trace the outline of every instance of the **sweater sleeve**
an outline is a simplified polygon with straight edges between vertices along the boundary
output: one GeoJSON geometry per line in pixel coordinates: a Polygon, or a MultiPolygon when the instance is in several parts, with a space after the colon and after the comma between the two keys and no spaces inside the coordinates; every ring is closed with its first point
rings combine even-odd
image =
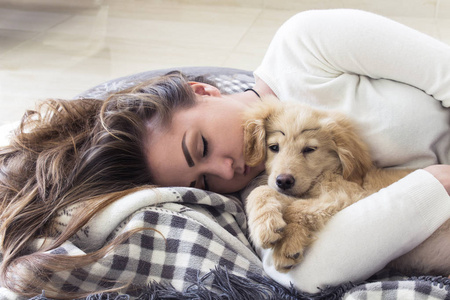
{"type": "Polygon", "coordinates": [[[313,293],[319,292],[318,288],[333,286],[351,281],[355,283],[366,279],[381,269],[392,260],[409,251],[421,243],[427,238],[450,217],[450,198],[440,183],[429,173],[423,170],[417,170],[396,183],[348,207],[337,214],[328,222],[323,230],[318,234],[318,238],[305,255],[304,261],[286,274],[278,273],[273,266],[272,257],[272,250],[257,249],[263,261],[264,268],[267,274],[288,288],[291,282],[296,288],[306,292],[313,293]]]}
{"type": "MultiPolygon", "coordinates": [[[[322,77],[337,77],[343,74],[356,74],[375,79],[388,79],[414,86],[441,101],[444,107],[450,107],[450,46],[422,33],[384,17],[363,11],[347,9],[338,10],[322,10],[301,12],[290,19],[279,29],[267,52],[267,58],[282,68],[284,72],[290,72],[289,67],[294,59],[297,65],[302,65],[306,73],[315,73],[322,77]]],[[[279,95],[277,79],[268,74],[273,65],[266,69],[264,61],[254,74],[262,79],[279,95]]]]}

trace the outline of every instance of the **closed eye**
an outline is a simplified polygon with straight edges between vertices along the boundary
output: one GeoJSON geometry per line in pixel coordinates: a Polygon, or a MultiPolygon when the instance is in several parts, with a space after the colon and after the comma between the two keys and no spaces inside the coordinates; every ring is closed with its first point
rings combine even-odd
{"type": "Polygon", "coordinates": [[[206,157],[208,154],[208,142],[202,135],[203,149],[203,157],[206,157]]]}
{"type": "MultiPolygon", "coordinates": [[[[208,154],[209,153],[208,142],[204,136],[202,136],[203,147],[203,151],[202,155],[204,159],[208,154]]],[[[203,189],[205,190],[209,190],[209,186],[208,183],[206,179],[206,175],[203,175],[203,189]]]]}

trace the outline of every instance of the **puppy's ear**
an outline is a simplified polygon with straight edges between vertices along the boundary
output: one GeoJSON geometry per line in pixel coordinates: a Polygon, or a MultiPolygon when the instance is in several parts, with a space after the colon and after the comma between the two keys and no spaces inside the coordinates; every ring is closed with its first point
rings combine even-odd
{"type": "Polygon", "coordinates": [[[331,120],[329,119],[327,125],[331,127],[331,130],[336,147],[337,153],[342,165],[343,177],[347,180],[362,184],[363,179],[368,170],[373,166],[368,147],[356,133],[356,129],[348,118],[340,114],[332,114],[331,120]]]}
{"type": "Polygon", "coordinates": [[[274,113],[279,101],[274,99],[265,97],[262,102],[248,110],[244,115],[245,122],[244,125],[244,158],[247,165],[252,166],[257,166],[266,160],[266,124],[274,113]]]}
{"type": "Polygon", "coordinates": [[[266,156],[266,137],[264,119],[250,119],[245,122],[244,127],[244,157],[245,161],[248,166],[256,166],[260,164],[265,160],[266,156]]]}

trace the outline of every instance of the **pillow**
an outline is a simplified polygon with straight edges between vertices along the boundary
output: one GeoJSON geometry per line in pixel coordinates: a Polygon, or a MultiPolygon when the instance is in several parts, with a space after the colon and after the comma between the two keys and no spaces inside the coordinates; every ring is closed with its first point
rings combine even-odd
{"type": "Polygon", "coordinates": [[[218,67],[182,67],[180,68],[173,68],[148,71],[114,79],[101,84],[90,89],[78,95],[76,98],[85,98],[106,99],[109,94],[134,86],[153,77],[162,75],[177,70],[189,76],[202,76],[209,81],[213,82],[223,94],[230,94],[244,91],[244,90],[253,86],[254,80],[252,72],[238,69],[218,67]]]}

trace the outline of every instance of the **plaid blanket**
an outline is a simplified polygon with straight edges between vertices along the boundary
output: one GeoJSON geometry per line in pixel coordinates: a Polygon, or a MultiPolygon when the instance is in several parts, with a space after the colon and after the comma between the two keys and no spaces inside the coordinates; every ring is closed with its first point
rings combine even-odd
{"type": "MultiPolygon", "coordinates": [[[[249,272],[261,274],[261,266],[259,260],[252,251],[245,235],[246,221],[243,207],[238,199],[194,189],[178,188],[160,188],[155,190],[146,190],[132,194],[119,200],[86,225],[72,241],[54,251],[58,253],[78,254],[83,249],[95,250],[122,232],[139,228],[150,228],[132,235],[129,239],[116,248],[112,253],[92,265],[73,272],[63,272],[54,274],[51,281],[63,290],[74,292],[92,292],[101,288],[113,288],[132,281],[126,292],[136,296],[136,285],[145,285],[150,281],[169,282],[176,289],[181,290],[185,289],[218,265],[225,267],[230,273],[247,276],[249,272]]],[[[75,212],[68,209],[58,221],[59,224],[67,224],[63,219],[68,218],[75,212]]],[[[207,286],[213,288],[210,282],[207,286]]]]}
{"type": "MultiPolygon", "coordinates": [[[[140,228],[147,228],[134,234],[98,261],[83,268],[68,272],[60,272],[53,275],[52,283],[63,291],[93,293],[85,299],[345,299],[349,300],[360,299],[450,299],[450,279],[426,276],[410,278],[399,276],[384,270],[365,282],[345,283],[336,287],[330,287],[313,295],[283,287],[264,273],[261,263],[247,239],[247,226],[242,202],[235,196],[225,196],[190,188],[158,188],[130,194],[110,205],[79,231],[77,235],[52,252],[78,255],[99,249],[109,241],[125,231],[140,228]],[[130,284],[119,293],[97,294],[99,290],[115,287],[130,284]]],[[[241,70],[203,67],[199,68],[186,68],[182,71],[195,75],[210,74],[207,78],[215,82],[222,92],[229,93],[239,92],[253,85],[252,73],[241,70]]],[[[133,75],[102,84],[84,93],[80,97],[104,99],[108,93],[128,87],[153,76],[165,73],[170,70],[160,70],[133,75]]],[[[65,226],[75,210],[81,207],[63,210],[58,219],[58,226],[65,226]]],[[[22,299],[16,295],[0,287],[0,299],[22,299]]],[[[44,291],[32,299],[48,300],[44,291]]]]}
{"type": "MultiPolygon", "coordinates": [[[[450,282],[447,278],[431,277],[409,278],[395,276],[385,271],[363,283],[346,283],[337,287],[332,287],[314,295],[302,293],[293,289],[286,289],[265,275],[260,262],[247,239],[246,222],[243,206],[240,200],[233,196],[226,196],[190,188],[158,188],[134,193],[120,199],[108,207],[92,220],[72,239],[51,252],[75,255],[96,250],[122,232],[136,228],[148,228],[133,235],[100,260],[83,268],[68,272],[55,273],[50,281],[59,289],[70,292],[87,292],[93,294],[86,299],[289,299],[450,299],[450,282]],[[95,294],[101,289],[117,287],[128,283],[132,283],[120,294],[95,294]]],[[[59,226],[65,226],[75,210],[83,207],[63,210],[58,219],[59,226]]],[[[4,290],[0,299],[20,299],[4,290]]],[[[34,299],[47,300],[44,290],[41,295],[37,295],[34,299]]]]}

